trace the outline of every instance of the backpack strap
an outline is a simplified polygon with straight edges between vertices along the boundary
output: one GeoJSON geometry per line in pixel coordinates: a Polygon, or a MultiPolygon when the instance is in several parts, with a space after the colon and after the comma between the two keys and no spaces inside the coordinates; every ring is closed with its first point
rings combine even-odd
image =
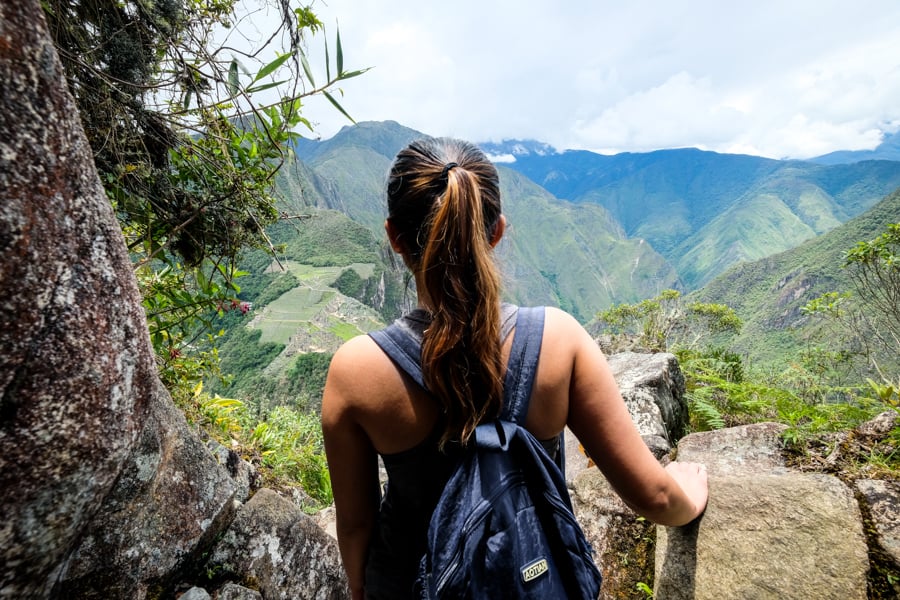
{"type": "Polygon", "coordinates": [[[418,384],[423,388],[426,389],[421,368],[421,347],[420,342],[407,332],[395,322],[384,329],[372,332],[368,334],[385,353],[406,373],[418,384]]]}
{"type": "MultiPolygon", "coordinates": [[[[523,425],[529,406],[541,348],[545,316],[545,307],[518,307],[514,336],[504,382],[504,399],[501,419],[523,425]]],[[[384,329],[372,332],[368,334],[387,355],[422,388],[426,389],[421,368],[421,344],[411,333],[395,322],[384,329]]],[[[564,437],[561,433],[557,443],[556,460],[557,466],[563,471],[565,463],[564,445],[564,437]]]]}
{"type": "Polygon", "coordinates": [[[501,418],[523,426],[527,414],[541,348],[545,311],[544,307],[528,307],[519,309],[516,322],[516,328],[508,362],[504,385],[504,400],[501,418]]]}

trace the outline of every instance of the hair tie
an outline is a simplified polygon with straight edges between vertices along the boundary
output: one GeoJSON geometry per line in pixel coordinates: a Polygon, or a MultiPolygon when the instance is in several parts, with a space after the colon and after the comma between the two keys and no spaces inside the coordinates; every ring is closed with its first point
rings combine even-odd
{"type": "Polygon", "coordinates": [[[442,172],[441,173],[441,179],[447,179],[450,168],[451,169],[454,167],[458,166],[458,163],[454,162],[448,162],[443,168],[442,172]]]}

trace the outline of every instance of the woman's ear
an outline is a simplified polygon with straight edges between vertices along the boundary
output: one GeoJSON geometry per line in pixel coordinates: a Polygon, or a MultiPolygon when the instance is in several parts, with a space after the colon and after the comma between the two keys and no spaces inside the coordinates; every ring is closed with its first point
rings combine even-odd
{"type": "Polygon", "coordinates": [[[390,220],[386,218],[384,226],[390,245],[395,252],[399,254],[404,254],[404,249],[402,244],[400,241],[400,235],[390,220]]]}
{"type": "Polygon", "coordinates": [[[490,244],[492,248],[496,246],[500,241],[505,231],[506,226],[507,222],[505,216],[501,214],[495,226],[491,237],[490,244]]]}

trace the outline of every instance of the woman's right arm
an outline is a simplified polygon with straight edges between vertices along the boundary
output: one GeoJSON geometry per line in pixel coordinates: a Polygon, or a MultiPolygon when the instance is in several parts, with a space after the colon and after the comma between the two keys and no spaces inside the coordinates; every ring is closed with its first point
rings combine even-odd
{"type": "Polygon", "coordinates": [[[371,536],[380,497],[377,467],[377,455],[368,437],[356,418],[360,397],[366,397],[368,390],[359,388],[366,385],[367,378],[359,376],[359,368],[368,355],[365,338],[357,338],[345,344],[335,355],[330,366],[323,396],[321,419],[325,446],[335,505],[338,543],[353,599],[362,599],[365,594],[365,566],[369,541],[371,536]]]}
{"type": "Polygon", "coordinates": [[[570,383],[568,425],[620,497],[640,515],[662,525],[684,525],[699,516],[705,508],[708,494],[708,482],[705,467],[694,463],[672,463],[664,469],[644,443],[629,414],[605,357],[597,344],[573,317],[554,311],[555,333],[567,336],[573,345],[572,377],[570,383]]]}

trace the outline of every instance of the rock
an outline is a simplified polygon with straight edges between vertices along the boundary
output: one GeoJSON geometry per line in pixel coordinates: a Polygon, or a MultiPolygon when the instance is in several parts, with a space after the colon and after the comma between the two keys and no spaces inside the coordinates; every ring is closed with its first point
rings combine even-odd
{"type": "Polygon", "coordinates": [[[175,575],[199,558],[198,554],[208,547],[234,516],[236,485],[225,469],[188,427],[183,414],[172,402],[159,383],[160,391],[133,453],[124,464],[123,472],[85,532],[84,538],[73,553],[57,587],[58,592],[69,597],[117,597],[140,598],[157,595],[173,586],[175,575]]]}
{"type": "Polygon", "coordinates": [[[678,442],[677,459],[683,462],[699,462],[705,464],[710,475],[719,475],[782,472],[786,471],[786,465],[782,452],[781,433],[788,427],[775,423],[760,423],[749,425],[687,435],[678,442]]]}
{"type": "Polygon", "coordinates": [[[601,598],[631,597],[638,582],[649,581],[652,574],[653,545],[655,537],[655,526],[650,522],[639,518],[617,495],[597,468],[582,471],[576,478],[571,493],[575,515],[594,551],[594,560],[603,575],[601,598]]]}
{"type": "Polygon", "coordinates": [[[179,600],[210,600],[211,596],[209,594],[205,589],[198,587],[193,587],[184,592],[180,597],[179,595],[179,600]]]}
{"type": "Polygon", "coordinates": [[[876,541],[880,548],[893,562],[895,569],[900,569],[900,483],[877,480],[860,480],[856,482],[856,487],[865,503],[867,511],[875,530],[876,541]]]}
{"type": "Polygon", "coordinates": [[[206,443],[207,447],[212,453],[219,464],[223,466],[232,479],[236,486],[235,499],[242,503],[246,502],[250,496],[260,485],[260,476],[256,467],[244,460],[233,450],[226,447],[214,439],[209,439],[206,443]]]}
{"type": "Polygon", "coordinates": [[[121,231],[98,175],[38,0],[0,3],[0,166],[0,338],[0,597],[47,597],[70,551],[119,475],[145,420],[156,374],[143,309],[121,231]]]}
{"type": "Polygon", "coordinates": [[[266,599],[285,599],[336,600],[350,597],[336,541],[320,529],[313,520],[291,502],[272,490],[263,487],[241,508],[231,526],[212,551],[207,568],[240,581],[252,581],[266,599]]]}
{"type": "Polygon", "coordinates": [[[900,419],[900,413],[894,410],[890,410],[881,413],[872,419],[861,425],[857,428],[857,432],[861,435],[868,436],[883,436],[889,433],[897,424],[900,419]]]}
{"type": "Polygon", "coordinates": [[[332,505],[317,512],[313,517],[320,528],[330,536],[336,540],[337,539],[336,526],[336,512],[335,507],[332,505]]]}
{"type": "Polygon", "coordinates": [[[710,476],[710,495],[707,510],[696,522],[681,528],[657,527],[655,597],[670,599],[742,598],[865,598],[868,557],[859,508],[851,491],[834,476],[789,472],[782,457],[780,436],[785,427],[771,422],[687,435],[678,443],[677,460],[701,462],[707,466],[710,476]]]}
{"type": "Polygon", "coordinates": [[[631,352],[625,352],[608,357],[608,361],[625,402],[634,421],[641,435],[651,435],[661,437],[667,441],[670,447],[685,434],[689,418],[687,405],[684,397],[685,387],[684,378],[674,355],[667,353],[643,354],[631,352]]]}
{"type": "Polygon", "coordinates": [[[564,430],[565,473],[567,484],[570,486],[581,472],[592,467],[592,463],[582,448],[581,444],[567,426],[564,430]]]}
{"type": "Polygon", "coordinates": [[[257,591],[232,583],[226,583],[218,590],[215,596],[216,600],[262,600],[262,595],[257,591]]]}

